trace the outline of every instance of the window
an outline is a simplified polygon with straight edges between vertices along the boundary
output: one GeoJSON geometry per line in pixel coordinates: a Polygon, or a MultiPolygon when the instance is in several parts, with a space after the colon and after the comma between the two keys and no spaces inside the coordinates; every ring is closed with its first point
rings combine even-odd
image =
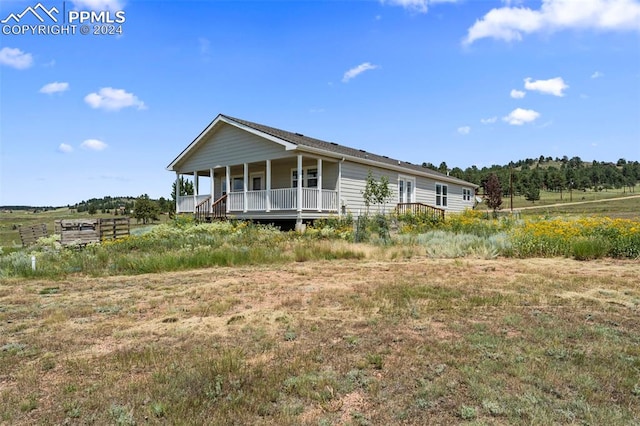
{"type": "MultiPolygon", "coordinates": [[[[264,189],[263,185],[264,179],[263,180],[264,175],[262,172],[257,174],[252,174],[249,181],[249,186],[248,190],[260,190],[264,189]]],[[[244,192],[244,178],[241,176],[233,176],[230,178],[231,188],[231,192],[244,192]]],[[[222,177],[221,182],[221,186],[220,184],[222,194],[227,194],[226,179],[222,177]]]]}
{"type": "Polygon", "coordinates": [[[448,190],[448,189],[447,185],[436,183],[436,206],[445,207],[447,206],[448,190]]]}
{"type": "Polygon", "coordinates": [[[303,182],[303,186],[314,188],[318,187],[318,171],[315,167],[314,169],[310,169],[306,170],[306,179],[307,181],[305,186],[303,182]]]}
{"type": "Polygon", "coordinates": [[[244,179],[241,177],[233,177],[232,180],[232,192],[240,192],[244,191],[244,179]]]}
{"type": "Polygon", "coordinates": [[[249,182],[250,188],[248,188],[252,191],[255,191],[264,190],[265,180],[264,181],[265,173],[263,172],[253,172],[255,173],[250,173],[250,178],[249,182]]]}
{"type": "Polygon", "coordinates": [[[465,188],[464,187],[462,191],[463,195],[463,201],[470,201],[471,199],[471,189],[465,188]]]}
{"type": "MultiPolygon", "coordinates": [[[[317,188],[318,184],[318,172],[317,168],[303,168],[303,176],[302,187],[317,188]]],[[[291,180],[293,189],[297,187],[298,183],[297,169],[292,169],[292,178],[291,180]]]]}

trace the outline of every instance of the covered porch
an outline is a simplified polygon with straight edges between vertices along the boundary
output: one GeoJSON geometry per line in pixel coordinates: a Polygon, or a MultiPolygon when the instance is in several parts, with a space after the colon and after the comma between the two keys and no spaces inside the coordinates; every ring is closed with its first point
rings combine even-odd
{"type": "Polygon", "coordinates": [[[340,214],[340,183],[341,165],[339,161],[308,157],[299,155],[248,163],[229,165],[217,165],[207,170],[195,170],[191,172],[176,172],[177,187],[182,176],[193,176],[194,195],[176,196],[176,213],[193,213],[200,219],[206,219],[222,217],[229,215],[240,218],[309,218],[340,214]]]}

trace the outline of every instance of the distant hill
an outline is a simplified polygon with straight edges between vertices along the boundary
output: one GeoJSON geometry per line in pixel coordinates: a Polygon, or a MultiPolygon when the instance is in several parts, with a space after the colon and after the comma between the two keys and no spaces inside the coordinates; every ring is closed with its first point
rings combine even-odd
{"type": "Polygon", "coordinates": [[[560,191],[567,190],[588,190],[600,191],[614,188],[621,189],[627,188],[632,192],[640,181],[640,163],[636,161],[628,161],[622,157],[616,163],[595,161],[585,162],[579,157],[549,157],[541,156],[537,158],[531,158],[515,161],[502,165],[494,165],[480,169],[476,166],[471,166],[463,170],[457,167],[450,169],[444,161],[437,167],[430,163],[423,163],[422,166],[483,186],[491,174],[495,174],[498,178],[503,192],[506,196],[513,184],[514,194],[530,194],[535,197],[536,190],[560,191]]]}
{"type": "MultiPolygon", "coordinates": [[[[33,210],[38,212],[53,210],[60,208],[65,208],[73,209],[79,212],[108,213],[115,213],[115,211],[130,211],[134,206],[135,202],[138,197],[126,196],[105,196],[101,198],[93,198],[64,206],[59,206],[55,207],[49,206],[36,206],[12,205],[0,206],[0,211],[26,211],[33,210]]],[[[155,201],[164,210],[168,201],[162,197],[155,201]]]]}

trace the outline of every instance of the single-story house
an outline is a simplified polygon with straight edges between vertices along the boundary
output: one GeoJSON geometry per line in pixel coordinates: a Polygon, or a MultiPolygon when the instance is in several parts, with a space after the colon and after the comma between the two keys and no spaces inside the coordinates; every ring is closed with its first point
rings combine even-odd
{"type": "Polygon", "coordinates": [[[357,216],[366,212],[363,193],[369,171],[377,181],[383,176],[387,177],[392,196],[386,206],[375,206],[389,212],[399,208],[430,206],[439,212],[457,212],[474,207],[477,185],[407,162],[334,143],[220,114],[170,163],[167,169],[176,173],[177,184],[182,176],[193,176],[195,194],[176,197],[176,213],[195,213],[199,218],[234,217],[240,219],[263,220],[294,220],[298,222],[348,214],[357,216]]]}

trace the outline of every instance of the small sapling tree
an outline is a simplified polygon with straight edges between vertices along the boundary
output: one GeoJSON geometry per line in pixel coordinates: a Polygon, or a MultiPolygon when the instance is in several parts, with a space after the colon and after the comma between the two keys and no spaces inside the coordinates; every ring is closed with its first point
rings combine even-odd
{"type": "Polygon", "coordinates": [[[367,215],[369,212],[370,205],[382,205],[384,210],[384,204],[386,204],[391,197],[391,191],[389,187],[389,180],[387,176],[382,176],[379,181],[375,180],[371,171],[369,170],[364,190],[362,192],[365,205],[367,208],[367,215]]]}

